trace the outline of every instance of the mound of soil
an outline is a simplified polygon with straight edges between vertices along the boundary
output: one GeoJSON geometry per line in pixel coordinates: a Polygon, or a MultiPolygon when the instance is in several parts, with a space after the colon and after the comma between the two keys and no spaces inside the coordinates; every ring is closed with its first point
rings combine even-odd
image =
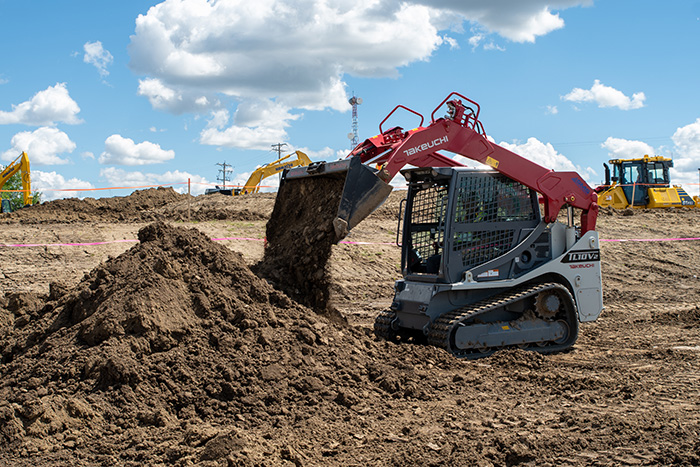
{"type": "Polygon", "coordinates": [[[189,199],[181,200],[177,203],[173,203],[163,206],[158,212],[163,218],[174,221],[195,221],[199,222],[217,220],[248,221],[263,221],[268,219],[272,210],[275,200],[276,193],[257,193],[240,196],[228,196],[217,193],[208,195],[202,195],[189,199]]]}
{"type": "Polygon", "coordinates": [[[161,218],[155,211],[159,208],[187,197],[176,192],[170,187],[160,187],[144,190],[138,190],[126,197],[102,198],[97,199],[91,198],[80,199],[76,198],[59,199],[24,208],[12,213],[6,213],[0,214],[0,223],[29,223],[33,224],[54,223],[69,223],[91,221],[113,222],[122,221],[153,221],[161,218]]]}
{"type": "Polygon", "coordinates": [[[0,213],[0,224],[22,223],[29,224],[104,222],[152,222],[157,220],[190,221],[232,220],[245,221],[262,221],[269,217],[275,198],[275,193],[259,193],[242,196],[228,196],[217,194],[194,197],[177,193],[170,187],[161,187],[142,190],[138,190],[125,197],[101,198],[70,198],[55,200],[24,208],[12,213],[0,213]]]}
{"type": "MultiPolygon", "coordinates": [[[[4,301],[9,310],[33,309],[1,330],[2,378],[0,384],[0,440],[15,461],[41,454],[45,462],[60,462],[67,450],[78,449],[93,453],[90,462],[109,463],[137,462],[183,464],[227,458],[234,463],[266,458],[274,464],[301,459],[284,444],[285,435],[277,433],[271,443],[260,433],[291,430],[323,407],[324,424],[369,397],[381,400],[386,393],[419,396],[418,376],[389,376],[388,366],[374,364],[378,351],[368,331],[335,325],[295,302],[249,271],[240,255],[212,241],[195,229],[176,228],[158,221],[138,231],[141,243],[91,271],[74,289],[64,290],[54,287],[42,304],[29,297],[17,297],[4,301]]],[[[347,417],[339,431],[351,430],[355,423],[347,417]]],[[[425,349],[429,356],[437,349],[425,349]]]]}

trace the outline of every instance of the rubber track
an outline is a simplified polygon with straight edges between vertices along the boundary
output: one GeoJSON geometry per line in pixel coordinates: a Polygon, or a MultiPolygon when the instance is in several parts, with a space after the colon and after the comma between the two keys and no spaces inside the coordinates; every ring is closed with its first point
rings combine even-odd
{"type": "Polygon", "coordinates": [[[396,315],[395,311],[389,309],[381,311],[379,315],[376,317],[374,325],[374,331],[375,335],[386,340],[392,340],[396,338],[396,332],[392,331],[391,325],[395,318],[396,320],[396,315]]]}
{"type": "MultiPolygon", "coordinates": [[[[480,302],[463,307],[442,315],[432,322],[428,335],[428,344],[443,348],[458,358],[478,358],[486,356],[494,352],[498,348],[478,349],[454,349],[452,336],[461,322],[489,312],[510,303],[516,302],[544,291],[557,288],[565,290],[570,297],[569,291],[563,285],[556,283],[544,283],[500,294],[480,302]]],[[[551,348],[551,351],[562,350],[566,347],[560,348],[551,348]]],[[[542,347],[537,350],[545,351],[547,347],[542,347]]]]}

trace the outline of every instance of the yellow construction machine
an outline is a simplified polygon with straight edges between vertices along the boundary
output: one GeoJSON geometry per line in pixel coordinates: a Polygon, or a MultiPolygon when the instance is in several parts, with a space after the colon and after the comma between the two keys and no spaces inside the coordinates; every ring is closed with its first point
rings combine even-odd
{"type": "Polygon", "coordinates": [[[692,197],[680,186],[670,184],[669,169],[674,166],[672,159],[660,156],[652,156],[644,155],[644,157],[631,159],[613,159],[608,162],[613,167],[612,176],[609,165],[604,164],[605,172],[605,184],[596,188],[598,195],[598,206],[603,207],[611,207],[615,209],[636,208],[677,208],[684,207],[691,208],[700,207],[700,197],[692,197]]]}
{"type": "Polygon", "coordinates": [[[282,173],[285,169],[289,169],[295,167],[304,167],[310,165],[312,162],[304,152],[300,151],[295,152],[254,170],[244,185],[228,189],[222,188],[217,186],[215,189],[206,189],[205,194],[221,193],[227,195],[234,195],[234,196],[259,192],[260,188],[260,184],[262,180],[276,174],[282,173]],[[297,158],[289,160],[294,154],[297,158]]]}
{"type": "MultiPolygon", "coordinates": [[[[0,172],[0,191],[10,179],[10,178],[18,172],[21,172],[21,178],[23,194],[23,206],[32,205],[30,170],[30,165],[28,155],[24,151],[17,158],[0,172]]],[[[3,200],[1,212],[10,212],[9,200],[3,200]]]]}

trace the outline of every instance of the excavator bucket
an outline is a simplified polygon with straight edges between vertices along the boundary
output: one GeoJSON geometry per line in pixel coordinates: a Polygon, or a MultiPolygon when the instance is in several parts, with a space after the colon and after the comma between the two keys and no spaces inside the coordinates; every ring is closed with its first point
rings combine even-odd
{"type": "Polygon", "coordinates": [[[323,184],[323,202],[317,197],[318,188],[297,190],[303,198],[307,192],[313,199],[300,199],[296,202],[307,203],[311,206],[320,202],[329,203],[337,203],[337,212],[334,206],[328,206],[322,211],[334,212],[336,216],[332,219],[316,219],[320,223],[331,221],[335,234],[335,242],[342,240],[348,232],[369,215],[386,200],[392,190],[391,186],[378,177],[378,171],[362,163],[358,156],[333,162],[318,162],[305,167],[294,168],[286,171],[283,177],[278,194],[278,202],[280,196],[285,196],[285,186],[308,183],[318,185],[318,178],[323,178],[327,183],[323,184]]]}

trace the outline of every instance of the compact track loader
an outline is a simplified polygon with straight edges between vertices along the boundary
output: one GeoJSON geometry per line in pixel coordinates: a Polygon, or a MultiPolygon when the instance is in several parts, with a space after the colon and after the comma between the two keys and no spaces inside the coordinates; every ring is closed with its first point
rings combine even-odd
{"type": "MultiPolygon", "coordinates": [[[[422,115],[398,105],[380,125],[380,134],[358,145],[346,160],[288,170],[281,183],[302,183],[310,177],[345,178],[336,218],[317,221],[332,223],[337,242],[385,200],[392,188],[386,183],[406,165],[418,167],[401,171],[408,183],[407,197],[402,204],[401,263],[403,278],[396,282],[392,305],[375,319],[374,331],[378,337],[394,340],[415,338],[443,348],[460,358],[478,358],[512,345],[547,353],[569,349],[577,339],[580,322],[595,321],[603,310],[599,244],[595,224],[598,210],[596,194],[576,172],[552,172],[489,141],[478,118],[479,104],[453,92],[432,112],[430,124],[424,127],[422,115]],[[422,117],[420,126],[407,132],[398,127],[383,131],[382,124],[400,107],[422,117]],[[489,166],[489,170],[473,170],[436,151],[440,150],[455,153],[489,166]],[[566,205],[567,221],[564,225],[556,220],[560,210],[566,205]],[[434,114],[445,107],[447,116],[436,119],[434,114]],[[580,211],[580,225],[575,225],[574,208],[580,211]],[[537,198],[542,197],[542,210],[537,198]]],[[[314,200],[303,200],[312,206],[314,200]]]]}

